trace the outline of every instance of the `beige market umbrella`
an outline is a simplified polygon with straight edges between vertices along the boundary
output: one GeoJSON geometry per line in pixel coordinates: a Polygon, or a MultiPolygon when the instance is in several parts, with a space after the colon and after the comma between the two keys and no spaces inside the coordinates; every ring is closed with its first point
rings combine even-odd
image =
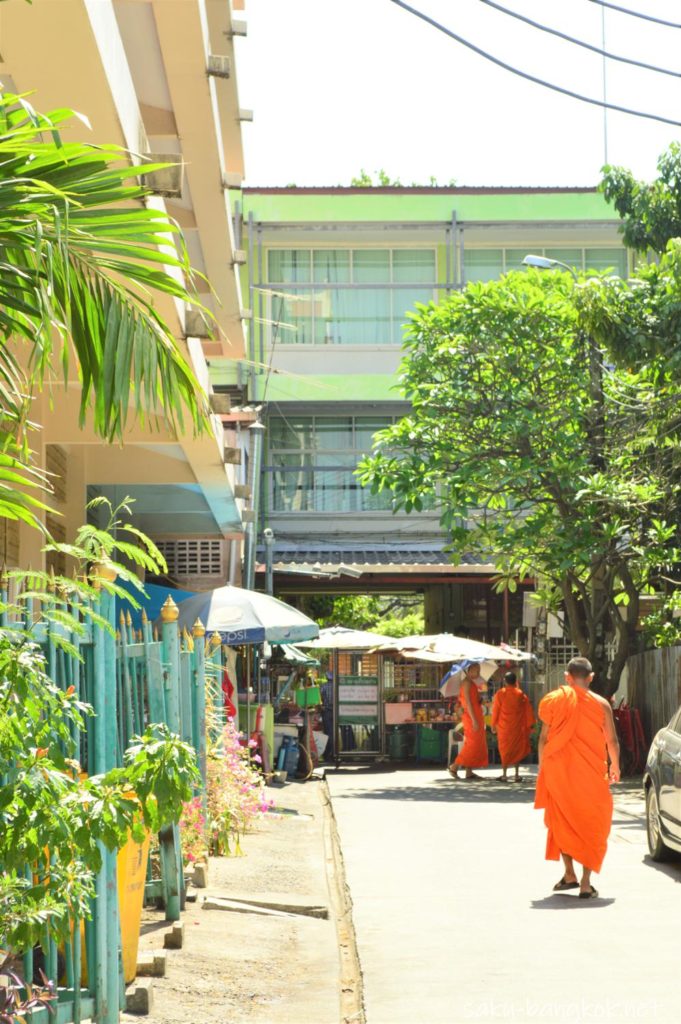
{"type": "Polygon", "coordinates": [[[389,645],[398,642],[391,638],[368,631],[359,630],[338,626],[323,628],[316,639],[303,642],[297,642],[296,647],[311,650],[347,650],[356,651],[380,648],[384,645],[389,645]]]}
{"type": "Polygon", "coordinates": [[[435,635],[413,636],[397,639],[381,645],[380,650],[396,652],[406,658],[445,664],[454,662],[513,661],[525,660],[522,655],[510,648],[488,644],[483,642],[444,633],[435,635]]]}

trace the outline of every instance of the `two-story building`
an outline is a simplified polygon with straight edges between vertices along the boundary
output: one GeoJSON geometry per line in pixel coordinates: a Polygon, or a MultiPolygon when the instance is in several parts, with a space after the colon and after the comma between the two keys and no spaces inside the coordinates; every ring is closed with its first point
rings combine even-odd
{"type": "Polygon", "coordinates": [[[521,265],[526,253],[549,256],[582,270],[611,268],[625,276],[629,257],[621,242],[617,219],[597,190],[581,188],[247,188],[235,199],[236,234],[248,258],[244,281],[251,323],[249,358],[239,365],[211,358],[211,378],[217,390],[240,391],[251,408],[261,406],[267,435],[260,475],[258,573],[264,570],[263,528],[273,530],[272,556],[277,592],[288,597],[309,590],[386,593],[415,590],[424,592],[427,631],[465,631],[494,640],[521,624],[522,594],[499,596],[489,586],[493,568],[466,557],[452,565],[436,513],[392,514],[387,497],[362,488],[354,472],[360,458],[371,449],[373,435],[408,409],[397,387],[405,315],[415,303],[442,299],[468,282],[489,280],[521,265]]]}
{"type": "MultiPolygon", "coordinates": [[[[218,355],[227,361],[246,357],[247,333],[240,274],[243,255],[236,245],[229,188],[240,185],[244,174],[242,125],[252,114],[240,106],[234,40],[246,33],[242,0],[38,0],[0,5],[0,81],[7,91],[27,95],[38,111],[71,108],[81,114],[64,131],[69,140],[120,146],[121,159],[171,163],[169,171],[146,177],[154,194],[146,201],[181,225],[193,265],[203,276],[199,301],[212,310],[216,321],[211,339],[199,312],[159,293],[155,301],[201,385],[210,392],[207,359],[218,355]]],[[[131,423],[121,445],[105,444],[78,416],[80,386],[73,365],[66,391],[60,382],[35,398],[31,419],[40,426],[32,438],[38,464],[52,473],[56,485],[44,523],[57,540],[71,540],[84,518],[87,499],[101,493],[116,503],[126,496],[134,497],[134,523],[154,538],[167,556],[170,580],[184,586],[205,587],[240,581],[244,518],[248,518],[245,478],[247,435],[239,435],[239,417],[232,417],[224,396],[214,398],[211,431],[197,438],[190,430],[178,434],[165,422],[131,423]]],[[[0,520],[0,565],[40,567],[44,562],[42,533],[7,519],[0,520]]]]}

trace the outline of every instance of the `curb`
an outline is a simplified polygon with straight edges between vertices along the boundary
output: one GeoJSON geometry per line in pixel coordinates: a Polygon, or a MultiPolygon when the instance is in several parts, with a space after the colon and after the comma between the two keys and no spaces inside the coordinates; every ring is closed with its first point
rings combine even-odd
{"type": "Polygon", "coordinates": [[[351,894],[347,883],[343,856],[337,824],[327,781],[323,779],[321,783],[321,798],[324,811],[324,847],[331,908],[335,917],[339,954],[340,976],[340,998],[341,1024],[366,1024],[363,975],[357,945],[352,912],[353,908],[351,894]]]}

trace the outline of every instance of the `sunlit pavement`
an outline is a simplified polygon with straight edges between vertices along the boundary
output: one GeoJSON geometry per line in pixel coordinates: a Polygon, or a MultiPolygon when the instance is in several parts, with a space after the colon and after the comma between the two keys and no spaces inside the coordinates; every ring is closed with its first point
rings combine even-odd
{"type": "Polygon", "coordinates": [[[444,769],[394,770],[380,766],[372,769],[346,768],[327,775],[341,838],[363,976],[368,1024],[461,1024],[468,1021],[563,1022],[641,1022],[645,1024],[678,1024],[681,1019],[681,861],[657,866],[648,858],[640,787],[625,783],[618,794],[608,853],[601,874],[592,878],[601,898],[581,902],[574,893],[552,894],[552,886],[562,875],[562,865],[544,860],[545,834],[541,813],[533,810],[534,780],[523,767],[526,782],[505,784],[498,782],[499,769],[484,770],[485,781],[465,783],[452,780],[444,769]]]}

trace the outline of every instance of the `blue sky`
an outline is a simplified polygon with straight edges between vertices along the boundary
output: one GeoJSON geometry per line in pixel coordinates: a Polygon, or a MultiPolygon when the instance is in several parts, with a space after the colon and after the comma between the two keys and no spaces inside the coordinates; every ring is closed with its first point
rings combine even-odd
{"type": "MultiPolygon", "coordinates": [[[[244,124],[247,185],[344,185],[363,168],[371,172],[381,167],[404,183],[454,180],[461,185],[594,185],[604,162],[603,111],[518,79],[469,51],[386,0],[247,0],[248,38],[237,42],[241,106],[254,108],[254,124],[244,124]]],[[[604,92],[602,58],[538,31],[487,7],[479,0],[409,0],[420,9],[500,59],[569,89],[600,98],[604,92]]],[[[681,139],[681,129],[609,111],[607,119],[608,161],[630,167],[638,177],[653,178],[658,155],[675,139],[681,139]]],[[[681,72],[681,32],[607,10],[605,18],[606,50],[681,72]]],[[[607,92],[609,101],[681,120],[681,79],[607,61],[607,92]]],[[[503,6],[599,46],[601,41],[601,7],[590,0],[498,0],[503,6]]],[[[617,0],[618,5],[677,22],[681,20],[679,0],[617,0]]]]}

